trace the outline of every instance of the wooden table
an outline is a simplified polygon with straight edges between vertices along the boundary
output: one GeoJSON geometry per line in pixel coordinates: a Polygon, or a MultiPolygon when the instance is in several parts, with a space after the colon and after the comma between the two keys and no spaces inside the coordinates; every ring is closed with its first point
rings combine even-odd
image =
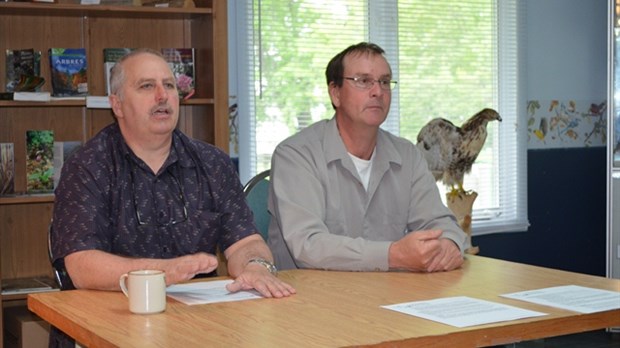
{"type": "Polygon", "coordinates": [[[127,299],[119,292],[83,290],[31,294],[27,297],[29,309],[87,346],[98,347],[208,347],[217,346],[236,347],[377,346],[458,347],[488,346],[620,326],[620,310],[585,314],[499,297],[499,294],[569,284],[620,291],[620,280],[616,280],[520,264],[476,256],[468,256],[462,269],[450,272],[429,274],[385,272],[345,272],[306,270],[282,271],[278,276],[296,287],[298,294],[284,299],[264,299],[189,306],[169,298],[165,313],[150,315],[138,315],[129,313],[127,299]],[[545,316],[464,328],[458,328],[385,309],[381,305],[451,296],[467,296],[549,313],[545,316]]]}

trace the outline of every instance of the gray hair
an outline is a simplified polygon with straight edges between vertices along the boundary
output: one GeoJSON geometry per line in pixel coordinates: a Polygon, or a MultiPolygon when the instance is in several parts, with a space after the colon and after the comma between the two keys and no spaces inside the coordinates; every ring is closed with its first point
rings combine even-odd
{"type": "Polygon", "coordinates": [[[113,67],[110,74],[110,93],[117,96],[122,99],[122,87],[125,82],[125,73],[124,62],[129,59],[135,56],[143,54],[149,54],[157,56],[164,59],[163,55],[159,51],[149,48],[139,48],[131,51],[120,59],[113,67]]]}

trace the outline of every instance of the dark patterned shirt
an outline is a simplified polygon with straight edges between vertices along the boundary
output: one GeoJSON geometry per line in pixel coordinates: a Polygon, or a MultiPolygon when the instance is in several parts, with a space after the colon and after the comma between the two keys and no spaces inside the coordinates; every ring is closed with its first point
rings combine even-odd
{"type": "Polygon", "coordinates": [[[157,175],[128,148],[116,123],[107,127],[89,141],[64,164],[59,185],[55,192],[53,228],[53,253],[56,260],[77,251],[96,249],[122,256],[154,258],[170,258],[198,252],[215,253],[218,245],[224,250],[239,240],[256,232],[251,212],[247,205],[238,176],[229,157],[214,146],[189,138],[178,130],[174,130],[171,152],[157,175]]]}

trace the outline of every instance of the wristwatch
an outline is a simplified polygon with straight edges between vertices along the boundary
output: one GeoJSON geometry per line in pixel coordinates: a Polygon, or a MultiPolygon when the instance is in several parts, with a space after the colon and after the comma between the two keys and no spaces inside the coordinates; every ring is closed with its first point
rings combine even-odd
{"type": "Polygon", "coordinates": [[[271,262],[267,260],[260,258],[253,258],[248,261],[248,264],[252,263],[256,263],[261,265],[267,268],[267,269],[271,274],[276,275],[277,273],[277,269],[275,265],[271,262]]]}

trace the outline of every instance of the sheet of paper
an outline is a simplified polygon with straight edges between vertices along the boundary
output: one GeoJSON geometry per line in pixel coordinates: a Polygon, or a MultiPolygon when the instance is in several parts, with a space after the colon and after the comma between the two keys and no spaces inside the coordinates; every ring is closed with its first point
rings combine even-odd
{"type": "Polygon", "coordinates": [[[546,315],[546,313],[537,312],[483,300],[461,296],[457,297],[443,298],[425,301],[419,301],[383,306],[382,307],[388,309],[415,316],[461,328],[465,327],[519,319],[546,315]]]}
{"type": "Polygon", "coordinates": [[[620,292],[616,292],[573,285],[568,285],[513,293],[501,295],[503,297],[515,299],[553,307],[560,308],[582,313],[591,313],[616,309],[620,308],[620,292]]]}
{"type": "Polygon", "coordinates": [[[246,300],[262,298],[257,291],[241,291],[234,293],[229,292],[226,288],[227,284],[232,283],[232,280],[220,280],[216,281],[195,282],[184,284],[180,284],[169,286],[166,290],[168,296],[188,305],[204,304],[222,302],[226,302],[246,300]]]}

